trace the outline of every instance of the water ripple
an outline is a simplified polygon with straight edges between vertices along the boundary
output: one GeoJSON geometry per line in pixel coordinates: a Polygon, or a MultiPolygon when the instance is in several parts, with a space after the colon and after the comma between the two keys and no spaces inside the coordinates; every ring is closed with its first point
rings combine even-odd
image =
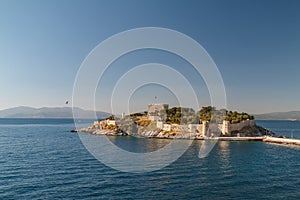
{"type": "MultiPolygon", "coordinates": [[[[99,162],[89,154],[82,144],[77,135],[66,131],[73,128],[73,124],[64,122],[56,122],[56,124],[20,125],[1,125],[0,138],[0,199],[174,199],[233,199],[255,199],[259,198],[266,199],[281,199],[286,198],[297,199],[300,195],[300,149],[254,142],[218,142],[208,157],[199,159],[197,155],[203,141],[194,141],[191,147],[174,163],[160,170],[141,175],[124,173],[112,169],[99,162]]],[[[136,152],[152,151],[164,145],[168,141],[155,139],[148,140],[131,138],[114,137],[114,142],[123,148],[136,152]]],[[[281,125],[283,129],[291,129],[294,127],[285,127],[281,125]]]]}

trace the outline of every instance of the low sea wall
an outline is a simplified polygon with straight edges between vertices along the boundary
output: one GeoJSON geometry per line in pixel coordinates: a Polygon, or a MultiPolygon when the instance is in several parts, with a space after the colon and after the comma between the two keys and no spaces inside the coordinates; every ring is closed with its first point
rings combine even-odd
{"type": "Polygon", "coordinates": [[[259,137],[220,137],[210,138],[213,139],[223,141],[263,141],[264,136],[263,138],[263,136],[259,137]]]}
{"type": "Polygon", "coordinates": [[[269,137],[264,137],[262,141],[264,142],[275,143],[279,144],[292,145],[300,145],[300,141],[299,139],[285,138],[269,137]]]}

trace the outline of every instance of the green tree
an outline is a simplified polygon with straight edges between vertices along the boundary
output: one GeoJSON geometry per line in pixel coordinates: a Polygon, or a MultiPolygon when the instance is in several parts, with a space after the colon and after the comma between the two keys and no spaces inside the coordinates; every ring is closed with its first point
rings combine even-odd
{"type": "Polygon", "coordinates": [[[113,115],[112,115],[108,117],[107,116],[106,120],[115,120],[115,116],[113,115]]]}

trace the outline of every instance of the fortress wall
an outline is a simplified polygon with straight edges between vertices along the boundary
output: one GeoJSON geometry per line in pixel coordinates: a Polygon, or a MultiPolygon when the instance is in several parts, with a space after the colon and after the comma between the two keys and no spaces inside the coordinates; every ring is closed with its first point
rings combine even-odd
{"type": "Polygon", "coordinates": [[[171,124],[173,125],[167,124],[159,123],[157,128],[161,128],[166,131],[181,131],[186,132],[197,133],[204,136],[209,136],[208,133],[216,135],[219,134],[227,135],[231,133],[233,131],[237,131],[247,126],[254,126],[255,124],[255,120],[248,120],[235,124],[231,124],[227,121],[223,121],[223,123],[221,124],[209,124],[209,122],[203,122],[203,124],[193,124],[185,125],[171,124]]]}
{"type": "Polygon", "coordinates": [[[167,110],[168,108],[168,104],[148,104],[148,119],[153,120],[151,121],[156,121],[160,119],[161,118],[160,116],[160,112],[163,110],[167,110]]]}
{"type": "Polygon", "coordinates": [[[245,127],[248,126],[254,126],[255,124],[255,120],[245,120],[247,121],[242,121],[242,122],[235,124],[229,124],[228,130],[229,134],[231,131],[236,131],[240,130],[245,127]]]}
{"type": "Polygon", "coordinates": [[[198,130],[202,130],[202,125],[200,124],[190,124],[188,125],[189,131],[190,132],[194,133],[199,132],[197,133],[201,132],[198,130]]]}
{"type": "Polygon", "coordinates": [[[174,131],[175,131],[182,132],[180,131],[185,132],[189,132],[189,128],[188,125],[184,125],[172,124],[171,126],[171,130],[174,131]]]}

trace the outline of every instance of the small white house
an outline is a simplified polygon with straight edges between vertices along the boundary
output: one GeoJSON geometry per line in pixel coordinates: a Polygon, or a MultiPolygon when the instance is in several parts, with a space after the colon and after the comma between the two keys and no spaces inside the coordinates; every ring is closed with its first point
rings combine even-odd
{"type": "Polygon", "coordinates": [[[111,120],[107,119],[107,124],[110,125],[114,125],[115,126],[116,125],[116,121],[115,120],[111,120]]]}

